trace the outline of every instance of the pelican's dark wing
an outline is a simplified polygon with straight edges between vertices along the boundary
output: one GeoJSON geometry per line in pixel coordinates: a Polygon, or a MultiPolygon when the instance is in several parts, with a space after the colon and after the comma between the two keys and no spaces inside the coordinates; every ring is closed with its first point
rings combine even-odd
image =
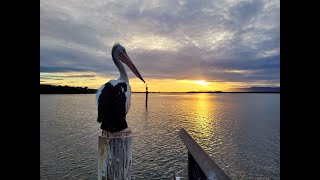
{"type": "Polygon", "coordinates": [[[101,125],[101,129],[111,132],[117,132],[122,130],[128,127],[127,125],[126,118],[126,103],[127,99],[125,93],[127,90],[127,84],[124,82],[120,82],[118,83],[114,86],[109,82],[104,85],[104,86],[98,98],[98,116],[97,121],[102,123],[101,125]]]}

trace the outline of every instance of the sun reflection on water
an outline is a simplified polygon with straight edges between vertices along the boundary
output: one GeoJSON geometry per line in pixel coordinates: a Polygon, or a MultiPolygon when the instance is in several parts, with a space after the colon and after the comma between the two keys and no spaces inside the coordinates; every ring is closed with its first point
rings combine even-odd
{"type": "Polygon", "coordinates": [[[214,100],[210,94],[204,94],[200,93],[202,94],[197,94],[197,95],[192,104],[192,106],[191,123],[195,132],[192,132],[192,136],[197,140],[203,140],[207,141],[211,139],[213,127],[212,126],[214,119],[214,114],[213,116],[214,110],[214,100]]]}

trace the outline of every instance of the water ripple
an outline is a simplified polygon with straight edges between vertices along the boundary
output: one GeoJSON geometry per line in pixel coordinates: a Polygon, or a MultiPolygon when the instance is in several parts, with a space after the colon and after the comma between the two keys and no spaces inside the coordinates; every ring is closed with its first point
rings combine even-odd
{"type": "MultiPolygon", "coordinates": [[[[187,180],[187,151],[177,134],[181,128],[185,128],[192,136],[208,153],[216,162],[233,179],[261,179],[267,177],[273,179],[280,179],[280,139],[279,94],[273,94],[172,94],[149,94],[148,112],[145,108],[145,96],[141,94],[132,94],[132,104],[127,119],[133,133],[132,141],[133,149],[132,179],[172,179],[174,171],[187,180]]],[[[96,121],[97,115],[97,109],[94,95],[40,95],[40,179],[97,179],[97,174],[98,136],[100,132],[99,125],[96,121]]]]}

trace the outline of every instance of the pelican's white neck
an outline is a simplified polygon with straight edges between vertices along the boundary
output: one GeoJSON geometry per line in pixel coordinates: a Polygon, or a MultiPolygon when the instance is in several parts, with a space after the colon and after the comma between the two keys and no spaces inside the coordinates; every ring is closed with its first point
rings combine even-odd
{"type": "Polygon", "coordinates": [[[118,58],[113,54],[112,53],[112,57],[114,62],[118,69],[120,73],[120,76],[118,80],[121,80],[126,82],[129,83],[129,81],[125,68],[118,58]]]}

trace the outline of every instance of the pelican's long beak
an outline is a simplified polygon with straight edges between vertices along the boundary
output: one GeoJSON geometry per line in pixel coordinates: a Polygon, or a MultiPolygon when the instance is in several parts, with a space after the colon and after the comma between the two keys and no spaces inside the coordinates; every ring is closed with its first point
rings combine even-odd
{"type": "Polygon", "coordinates": [[[142,77],[137,69],[131,60],[126,53],[127,52],[123,52],[119,55],[121,56],[119,57],[123,63],[125,63],[137,77],[145,83],[144,79],[142,77]]]}

